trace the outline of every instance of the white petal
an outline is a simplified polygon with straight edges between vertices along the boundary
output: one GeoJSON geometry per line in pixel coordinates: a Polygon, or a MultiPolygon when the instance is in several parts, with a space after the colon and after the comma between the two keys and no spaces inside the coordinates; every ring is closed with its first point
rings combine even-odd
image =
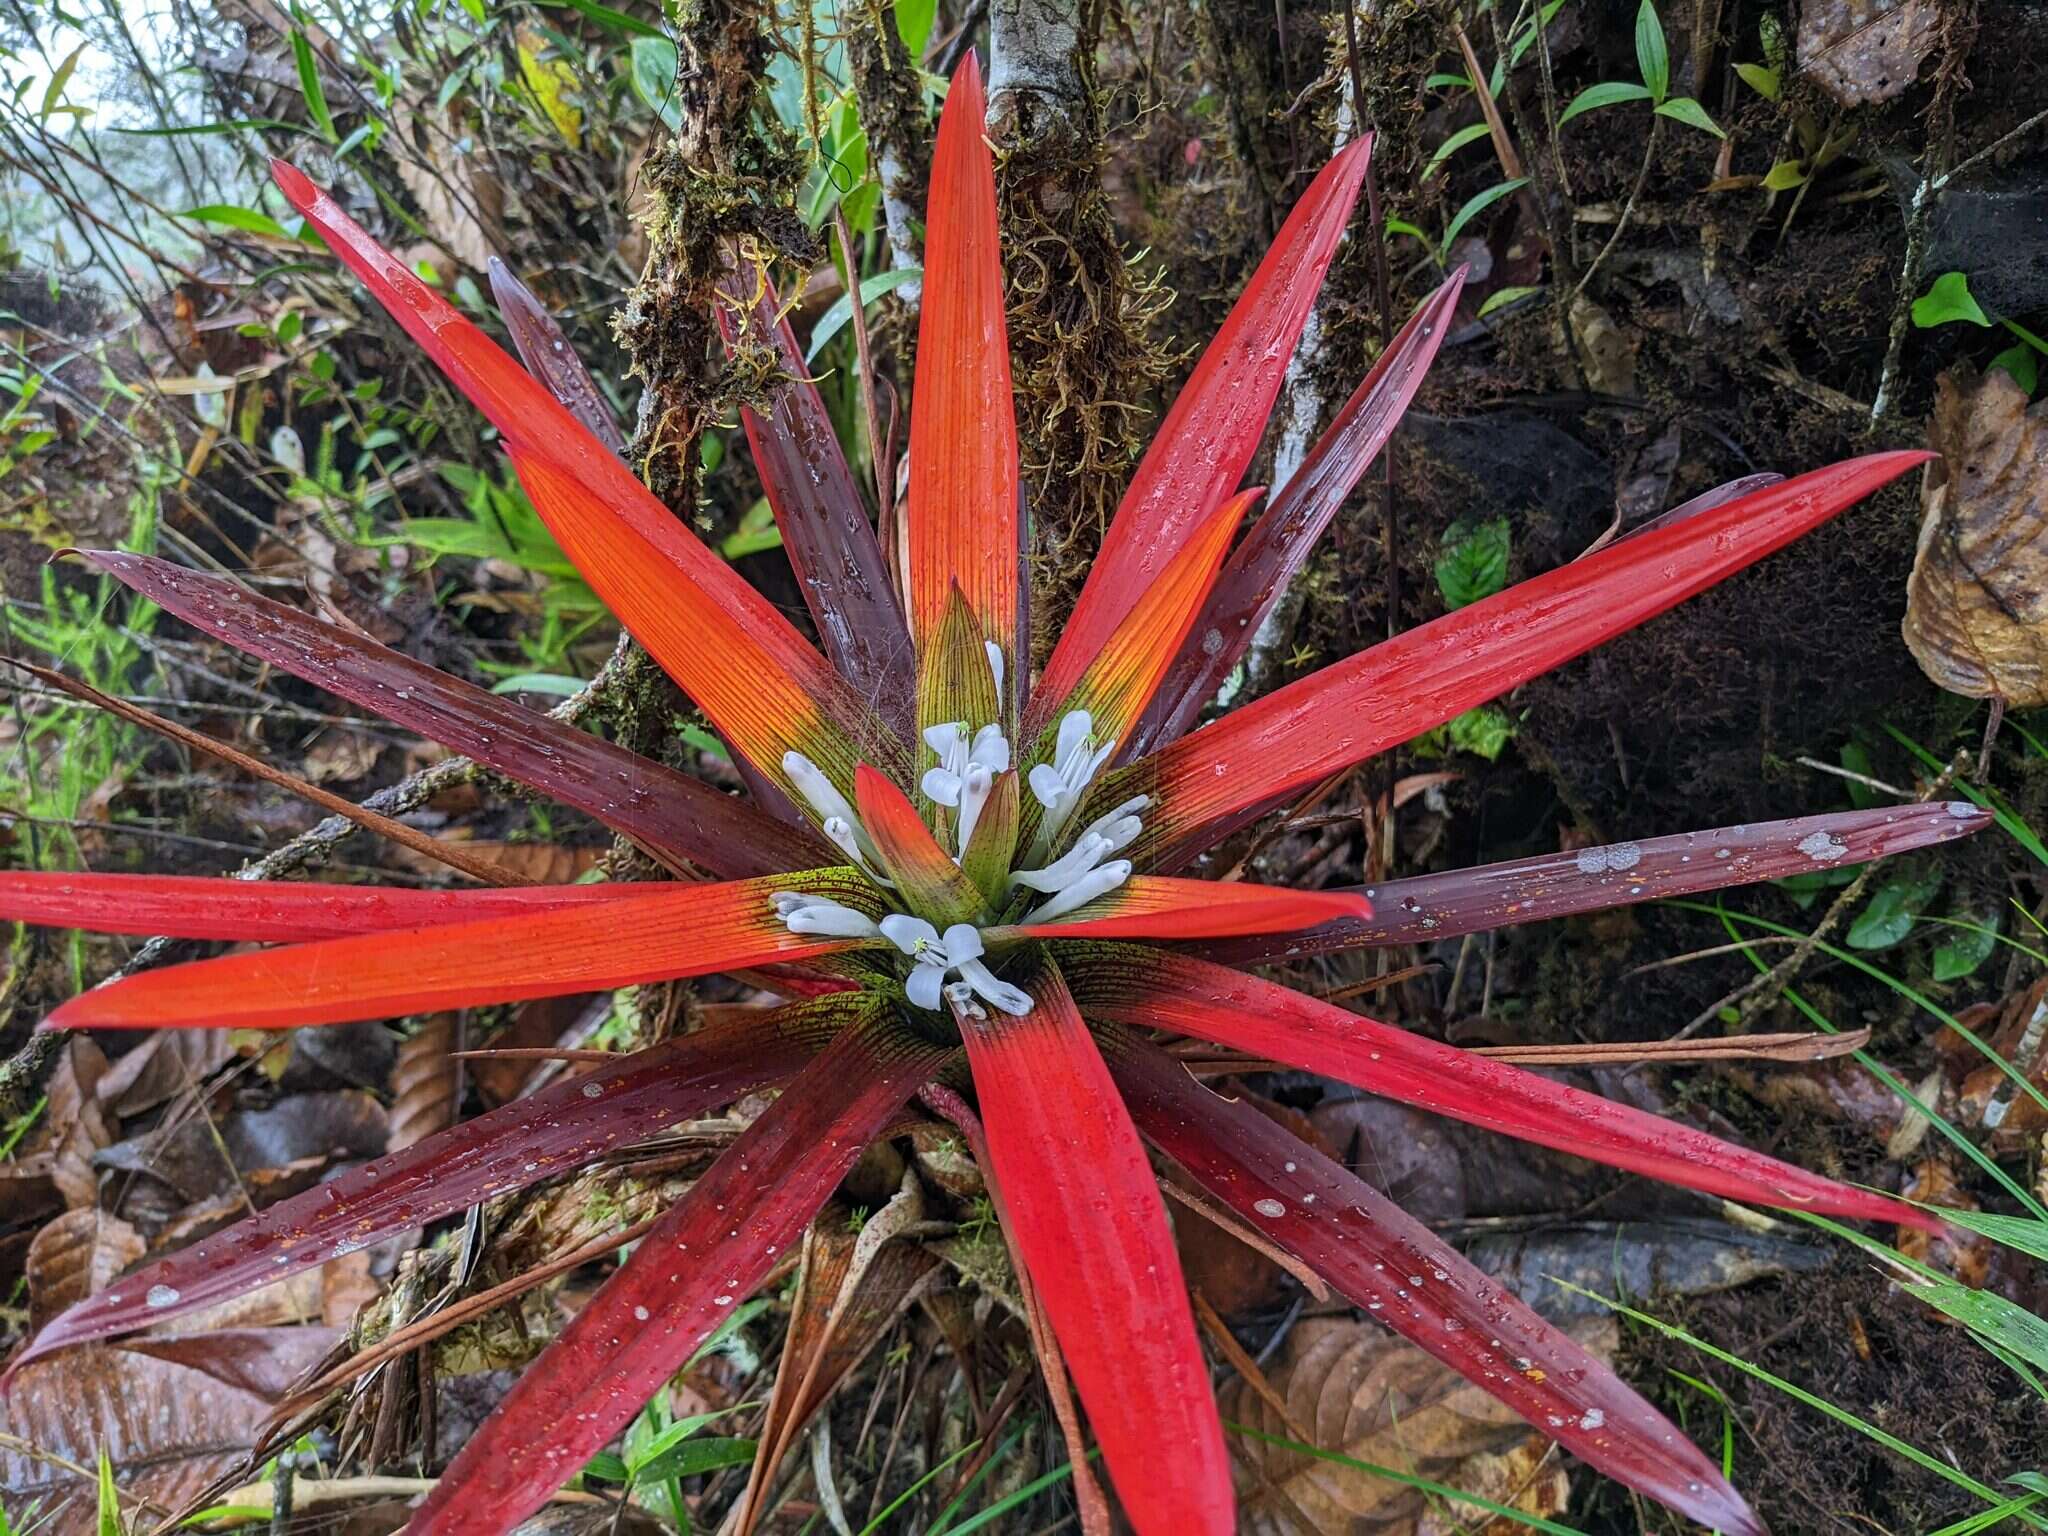
{"type": "Polygon", "coordinates": [[[1096,819],[1083,829],[1082,837],[1093,833],[1108,836],[1110,824],[1120,822],[1126,818],[1133,818],[1150,806],[1151,796],[1139,795],[1127,800],[1096,819]]]}
{"type": "Polygon", "coordinates": [[[958,844],[960,854],[963,858],[992,790],[993,779],[989,770],[981,766],[972,766],[969,770],[962,787],[959,801],[958,844]]]}
{"type": "Polygon", "coordinates": [[[988,660],[998,698],[1002,696],[1005,676],[1005,662],[1003,652],[995,642],[984,640],[985,654],[988,660]]]}
{"type": "Polygon", "coordinates": [[[784,754],[782,765],[785,775],[820,819],[839,817],[851,824],[858,820],[854,809],[820,769],[802,753],[791,751],[784,754]]]}
{"type": "Polygon", "coordinates": [[[1041,763],[1032,768],[1028,776],[1028,784],[1034,796],[1046,810],[1053,811],[1059,809],[1063,801],[1070,805],[1072,800],[1072,793],[1055,768],[1048,764],[1041,763]]]}
{"type": "Polygon", "coordinates": [[[943,767],[935,767],[926,771],[921,780],[921,786],[926,796],[937,804],[948,806],[958,806],[962,783],[961,777],[943,767]]]}
{"type": "Polygon", "coordinates": [[[1029,1014],[1035,1002],[1027,992],[996,977],[982,961],[974,960],[960,967],[963,979],[982,997],[1006,1014],[1019,1017],[1029,1014]]]}
{"type": "Polygon", "coordinates": [[[965,722],[948,722],[927,727],[921,734],[924,741],[942,760],[954,749],[966,732],[965,722]]]}
{"type": "Polygon", "coordinates": [[[1102,865],[1076,881],[1026,916],[1024,920],[1027,924],[1045,923],[1066,915],[1120,886],[1130,877],[1133,867],[1128,860],[1117,860],[1102,865]]]}
{"type": "Polygon", "coordinates": [[[984,952],[982,941],[979,933],[971,924],[957,923],[946,928],[943,938],[944,953],[951,967],[957,967],[965,963],[979,958],[984,952]]]}
{"type": "Polygon", "coordinates": [[[917,955],[921,944],[937,951],[941,941],[938,930],[926,920],[902,913],[892,913],[881,918],[879,926],[881,933],[906,955],[917,955]]]}
{"type": "Polygon", "coordinates": [[[985,767],[992,772],[1000,772],[1009,768],[1011,757],[1010,745],[999,726],[992,724],[982,728],[975,736],[968,757],[969,765],[985,767]]]}
{"type": "Polygon", "coordinates": [[[822,901],[790,913],[783,920],[792,932],[807,935],[849,938],[873,938],[880,932],[874,921],[858,911],[830,901],[822,901]]]}
{"type": "Polygon", "coordinates": [[[944,971],[939,966],[920,964],[915,966],[905,984],[906,995],[915,1006],[927,1009],[937,1009],[940,1004],[943,986],[944,971]]]}
{"type": "Polygon", "coordinates": [[[1011,877],[1014,882],[1045,893],[1056,893],[1088,873],[1111,851],[1107,840],[1097,833],[1083,836],[1066,855],[1041,869],[1015,872],[1011,877]]]}
{"type": "Polygon", "coordinates": [[[1080,749],[1092,730],[1092,716],[1087,710],[1069,711],[1061,720],[1057,735],[1054,762],[1062,765],[1080,749]]]}

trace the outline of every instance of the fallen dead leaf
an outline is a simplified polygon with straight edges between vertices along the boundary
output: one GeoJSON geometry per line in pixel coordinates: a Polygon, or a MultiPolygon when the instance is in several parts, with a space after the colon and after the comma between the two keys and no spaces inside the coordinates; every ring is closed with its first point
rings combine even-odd
{"type": "Polygon", "coordinates": [[[2029,409],[2027,393],[2002,369],[1976,379],[1950,374],[1939,379],[1929,442],[1944,460],[1929,464],[1923,488],[1923,517],[1902,629],[1905,642],[1930,679],[1947,690],[1972,697],[1999,698],[2009,708],[2026,709],[2048,704],[2048,401],[2029,409]]]}
{"type": "Polygon", "coordinates": [[[443,1012],[424,1019],[414,1034],[400,1046],[391,1074],[392,1103],[388,1115],[387,1152],[397,1152],[453,1124],[456,1107],[457,1066],[449,1054],[456,1044],[457,1015],[443,1012]]]}
{"type": "Polygon", "coordinates": [[[68,1210],[40,1228],[28,1248],[26,1267],[31,1324],[37,1328],[61,1311],[104,1287],[146,1253],[146,1244],[131,1224],[94,1207],[68,1210]]]}
{"type": "Polygon", "coordinates": [[[1797,39],[1798,66],[1844,107],[1882,101],[1905,92],[1915,81],[1919,68],[1940,40],[1941,18],[1936,0],[1803,0],[1797,39]]]}
{"type": "MultiPolygon", "coordinates": [[[[0,1498],[11,1513],[36,1505],[39,1536],[91,1536],[97,1529],[93,1468],[104,1448],[126,1507],[140,1501],[156,1519],[139,1519],[135,1528],[146,1529],[243,1462],[273,1397],[248,1389],[248,1383],[281,1384],[316,1364],[335,1337],[325,1329],[272,1329],[235,1341],[231,1354],[242,1385],[185,1362],[123,1349],[85,1347],[36,1362],[19,1373],[8,1400],[6,1426],[10,1441],[0,1442],[0,1498]]],[[[225,1360],[220,1340],[194,1341],[200,1359],[225,1360]]]]}
{"type": "MultiPolygon", "coordinates": [[[[1279,1361],[1267,1369],[1268,1381],[1318,1448],[1377,1465],[1390,1466],[1498,1500],[1529,1514],[1552,1518],[1562,1513],[1569,1491],[1563,1464],[1549,1454],[1549,1442],[1483,1390],[1381,1328],[1350,1319],[1311,1318],[1293,1329],[1279,1361]]],[[[1241,1497],[1239,1530],[1249,1536],[1323,1536],[1330,1532],[1352,1533],[1469,1530],[1485,1516],[1471,1506],[1431,1506],[1418,1490],[1243,1435],[1233,1440],[1241,1497]]],[[[1280,1438],[1290,1438],[1278,1411],[1242,1380],[1232,1380],[1220,1394],[1223,1417],[1280,1438]]],[[[1614,1348],[1615,1328],[1605,1320],[1575,1331],[1582,1343],[1603,1357],[1614,1348]]]]}

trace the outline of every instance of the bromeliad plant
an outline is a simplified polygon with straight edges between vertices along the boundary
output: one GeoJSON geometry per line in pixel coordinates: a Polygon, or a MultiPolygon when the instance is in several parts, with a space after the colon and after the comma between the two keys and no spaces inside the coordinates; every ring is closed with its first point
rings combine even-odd
{"type": "Polygon", "coordinates": [[[664,1043],[360,1168],[151,1265],[54,1319],[15,1363],[142,1327],[543,1178],[764,1085],[785,1085],[525,1375],[420,1506],[410,1531],[484,1533],[512,1527],[600,1449],[779,1261],[854,1161],[924,1083],[972,1085],[1005,1231],[1036,1289],[1131,1520],[1145,1534],[1232,1529],[1230,1465],[1146,1141],[1360,1306],[1490,1391],[1594,1467],[1726,1534],[1762,1530],[1713,1463],[1605,1367],[1357,1178],[1246,1107],[1200,1088],[1157,1041],[1161,1030],[1272,1058],[1537,1143],[1729,1199],[1926,1227],[1913,1208],[1349,1012],[1236,968],[1298,954],[1425,939],[1864,859],[1974,831],[1982,816],[1942,805],[1722,829],[1330,894],[1175,874],[1251,818],[1647,619],[1791,540],[1925,457],[1877,454],[1705,506],[1355,656],[1189,731],[1411,397],[1457,299],[1457,278],[1424,304],[1272,507],[1232,546],[1256,493],[1237,491],[1361,182],[1369,146],[1353,145],[1320,173],[1172,409],[1044,666],[1032,677],[995,193],[978,71],[970,59],[947,97],[933,165],[901,597],[764,275],[736,263],[731,316],[782,346],[793,375],[746,425],[822,651],[670,516],[576,414],[593,396],[514,283],[499,288],[541,384],[370,239],[295,168],[276,167],[284,193],[498,430],[535,508],[594,589],[715,724],[763,788],[738,799],[226,582],[127,553],[86,556],[181,619],[596,815],[688,877],[651,886],[431,891],[121,876],[0,876],[0,915],[109,931],[277,944],[126,979],[67,1001],[47,1022],[71,1029],[312,1026],[740,971],[794,1001],[664,1043]]]}

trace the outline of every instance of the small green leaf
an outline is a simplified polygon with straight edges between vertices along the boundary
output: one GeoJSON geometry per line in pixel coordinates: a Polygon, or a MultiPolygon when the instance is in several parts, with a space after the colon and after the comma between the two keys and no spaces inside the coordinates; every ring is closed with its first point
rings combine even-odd
{"type": "Polygon", "coordinates": [[[1489,131],[1487,124],[1482,121],[1459,130],[1448,137],[1432,156],[1423,169],[1422,175],[1425,179],[1433,173],[1440,164],[1461,148],[1486,137],[1489,131]]]}
{"type": "Polygon", "coordinates": [[[337,143],[338,135],[320,77],[316,56],[302,28],[295,25],[291,33],[291,42],[302,92],[310,115],[315,125],[329,144],[337,143]]]}
{"type": "Polygon", "coordinates": [[[1779,878],[1769,882],[1785,891],[1797,907],[1803,910],[1810,909],[1825,890],[1848,884],[1855,878],[1856,870],[1850,866],[1840,866],[1832,868],[1779,878]]]}
{"type": "Polygon", "coordinates": [[[1453,522],[1443,535],[1441,552],[1435,564],[1435,577],[1448,609],[1459,609],[1501,591],[1506,585],[1511,544],[1511,529],[1504,516],[1473,526],[1461,521],[1453,522]]]}
{"type": "Polygon", "coordinates": [[[1763,178],[1762,186],[1767,190],[1775,192],[1793,189],[1804,183],[1809,177],[1804,161],[1795,159],[1776,162],[1763,178]]]}
{"type": "Polygon", "coordinates": [[[1932,978],[1939,982],[1956,980],[1974,973],[1990,956],[1997,944],[2001,915],[1994,910],[1987,920],[1969,927],[1948,930],[1952,935],[1935,949],[1932,959],[1932,978]]]}
{"type": "Polygon", "coordinates": [[[674,90],[679,61],[677,45],[663,36],[636,36],[630,46],[630,82],[635,95],[658,116],[671,133],[680,127],[681,109],[674,90]]]}
{"type": "Polygon", "coordinates": [[[1477,312],[1477,318],[1483,319],[1495,311],[1541,290],[1538,286],[1509,286],[1497,290],[1483,302],[1477,312]]]}
{"type": "Polygon", "coordinates": [[[1514,721],[1504,712],[1492,706],[1479,706],[1452,719],[1447,726],[1448,741],[1454,749],[1475,754],[1489,762],[1496,761],[1516,732],[1514,721]]]}
{"type": "MultiPolygon", "coordinates": [[[[813,330],[805,361],[814,361],[834,336],[850,322],[852,312],[850,295],[842,295],[820,317],[813,330]]],[[[897,268],[880,274],[863,278],[860,285],[863,310],[870,308],[876,300],[899,287],[922,277],[922,268],[897,268]]]]}
{"type": "Polygon", "coordinates": [[[1725,134],[1696,100],[1688,97],[1678,97],[1665,100],[1654,108],[1655,114],[1675,120],[1719,138],[1725,138],[1725,134]]]}
{"type": "Polygon", "coordinates": [[[1985,327],[1992,324],[1970,292],[1967,274],[1952,270],[1935,278],[1926,294],[1915,300],[1911,308],[1912,321],[1917,328],[1934,328],[1948,323],[1966,322],[1985,327]]]}
{"type": "Polygon", "coordinates": [[[1584,113],[1617,104],[1652,99],[1652,93],[1642,85],[1626,82],[1604,82],[1585,88],[1569,103],[1558,119],[1560,126],[1584,113]]]}
{"type": "Polygon", "coordinates": [[[1652,0],[1641,0],[1636,20],[1635,41],[1641,79],[1654,100],[1662,103],[1669,89],[1669,60],[1665,35],[1652,0]]]}
{"type": "Polygon", "coordinates": [[[2038,387],[2039,367],[2035,351],[2024,343],[2017,343],[1999,353],[1990,360],[1988,368],[2006,371],[2027,395],[2031,396],[2038,387]]]}
{"type": "Polygon", "coordinates": [[[1410,237],[1418,241],[1434,259],[1435,247],[1429,235],[1421,228],[1407,221],[1392,217],[1388,217],[1385,223],[1385,232],[1390,237],[1398,235],[1410,237]]]}
{"type": "MultiPolygon", "coordinates": [[[[1838,762],[1848,772],[1870,778],[1874,776],[1875,766],[1867,749],[1860,742],[1852,741],[1843,745],[1838,754],[1838,762]]],[[[1869,785],[1850,779],[1845,781],[1845,788],[1852,805],[1859,809],[1867,809],[1879,803],[1879,796],[1869,785]]]]}
{"type": "Polygon", "coordinates": [[[1528,178],[1518,178],[1491,187],[1475,195],[1455,214],[1445,230],[1441,244],[1442,249],[1448,250],[1459,234],[1472,219],[1499,201],[1526,185],[1528,178]]]}
{"type": "Polygon", "coordinates": [[[1734,67],[1738,76],[1754,90],[1768,100],[1775,102],[1779,99],[1782,88],[1780,76],[1776,70],[1763,65],[1740,63],[1734,67]]]}
{"type": "Polygon", "coordinates": [[[628,15],[597,0],[537,0],[542,5],[557,5],[572,9],[610,29],[628,35],[657,37],[662,35],[659,28],[636,17],[628,15]]]}
{"type": "Polygon", "coordinates": [[[1425,79],[1425,89],[1461,89],[1468,90],[1472,88],[1472,83],[1469,77],[1460,73],[1433,73],[1425,79]]]}
{"type": "Polygon", "coordinates": [[[1892,947],[1909,935],[1919,915],[1938,888],[1939,879],[1925,881],[1892,880],[1880,888],[1851,926],[1845,942],[1851,949],[1876,950],[1892,947]]]}
{"type": "Polygon", "coordinates": [[[120,1514],[118,1495],[111,1462],[106,1451],[103,1447],[99,1452],[97,1472],[97,1536],[124,1536],[120,1514]]]}
{"type": "Polygon", "coordinates": [[[231,204],[213,204],[187,210],[185,217],[282,240],[291,240],[291,235],[277,221],[254,210],[231,204]]]}
{"type": "Polygon", "coordinates": [[[62,103],[64,90],[74,72],[88,44],[82,42],[58,66],[44,92],[37,121],[46,123],[58,110],[62,103]]]}
{"type": "Polygon", "coordinates": [[[921,59],[936,17],[936,0],[897,0],[895,11],[897,30],[913,63],[921,59]]]}

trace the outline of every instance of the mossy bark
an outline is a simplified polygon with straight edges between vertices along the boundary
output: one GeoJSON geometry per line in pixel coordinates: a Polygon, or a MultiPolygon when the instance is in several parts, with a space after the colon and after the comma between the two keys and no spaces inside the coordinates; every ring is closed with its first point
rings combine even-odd
{"type": "Polygon", "coordinates": [[[696,517],[702,488],[697,446],[703,430],[760,390],[775,366],[762,348],[727,358],[714,339],[716,287],[728,249],[751,244],[764,256],[809,265],[823,252],[794,209],[807,164],[794,136],[780,126],[765,94],[765,70],[776,44],[774,6],[754,0],[687,0],[677,11],[673,32],[680,55],[674,94],[681,113],[677,133],[649,156],[642,173],[652,201],[647,217],[650,252],[645,272],[613,323],[645,390],[630,456],[650,486],[679,516],[696,517]]]}
{"type": "Polygon", "coordinates": [[[1104,14],[1097,0],[993,0],[988,129],[995,149],[1008,298],[1008,321],[1027,514],[1031,531],[1037,654],[1046,650],[1045,616],[1066,612],[1143,445],[1143,399],[1170,366],[1147,332],[1165,296],[1129,266],[1102,183],[1104,124],[1093,67],[1104,14]]]}

